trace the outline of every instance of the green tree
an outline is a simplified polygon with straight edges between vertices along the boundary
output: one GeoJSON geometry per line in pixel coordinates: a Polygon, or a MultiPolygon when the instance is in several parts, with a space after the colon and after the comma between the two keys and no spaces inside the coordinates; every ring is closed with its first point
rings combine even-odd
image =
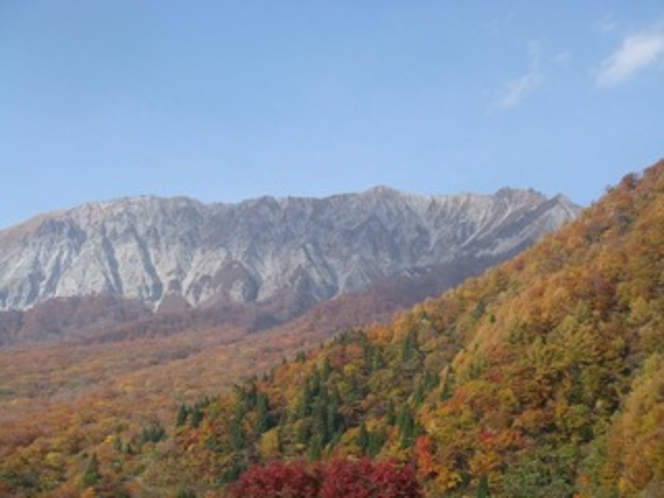
{"type": "Polygon", "coordinates": [[[179,408],[177,413],[175,426],[178,427],[183,426],[186,422],[189,412],[189,411],[186,405],[182,404],[179,408]]]}
{"type": "Polygon", "coordinates": [[[370,439],[369,433],[367,430],[366,426],[363,421],[359,426],[356,441],[357,444],[364,454],[366,454],[369,447],[370,439]]]}
{"type": "Polygon", "coordinates": [[[99,463],[96,453],[93,453],[89,461],[85,471],[83,475],[82,481],[84,486],[87,487],[94,486],[98,482],[100,478],[99,463]]]}
{"type": "Polygon", "coordinates": [[[267,395],[261,391],[257,396],[256,407],[255,433],[259,435],[269,430],[273,425],[270,414],[267,395]]]}

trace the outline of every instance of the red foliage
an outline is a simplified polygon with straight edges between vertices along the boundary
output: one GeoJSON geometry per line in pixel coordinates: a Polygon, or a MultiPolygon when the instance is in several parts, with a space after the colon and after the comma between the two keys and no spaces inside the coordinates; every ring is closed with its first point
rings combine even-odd
{"type": "Polygon", "coordinates": [[[315,498],[318,494],[318,489],[320,485],[320,480],[315,469],[308,473],[302,462],[295,462],[285,463],[281,461],[275,461],[265,466],[252,466],[244,473],[230,491],[230,496],[241,498],[266,498],[273,497],[296,498],[315,498]]]}
{"type": "Polygon", "coordinates": [[[416,478],[413,466],[399,464],[394,461],[389,461],[375,465],[372,478],[376,492],[374,496],[384,498],[415,498],[423,496],[421,488],[416,478]]]}
{"type": "Polygon", "coordinates": [[[338,497],[351,498],[415,498],[423,496],[412,467],[399,464],[393,461],[373,464],[367,458],[358,461],[342,460],[334,460],[327,465],[324,479],[320,494],[321,498],[334,498],[338,497]]]}
{"type": "Polygon", "coordinates": [[[338,459],[321,466],[313,466],[308,469],[300,462],[287,463],[276,461],[264,466],[251,466],[230,490],[230,496],[240,498],[270,498],[274,497],[305,498],[311,497],[330,498],[418,498],[422,496],[422,492],[412,467],[399,464],[393,461],[374,464],[366,458],[358,461],[338,459]]]}
{"type": "Polygon", "coordinates": [[[353,498],[367,498],[375,496],[375,487],[372,481],[373,473],[373,467],[370,461],[364,459],[357,461],[338,459],[330,462],[326,467],[325,476],[321,491],[321,498],[334,498],[338,497],[353,498]]]}

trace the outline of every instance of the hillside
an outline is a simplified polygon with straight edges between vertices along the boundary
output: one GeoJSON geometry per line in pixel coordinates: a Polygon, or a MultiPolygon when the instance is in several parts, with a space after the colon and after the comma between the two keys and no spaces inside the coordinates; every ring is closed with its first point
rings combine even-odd
{"type": "MultiPolygon", "coordinates": [[[[236,479],[249,466],[252,479],[272,480],[276,467],[251,467],[264,461],[354,459],[364,455],[382,462],[392,458],[412,466],[427,496],[439,496],[661,496],[664,488],[664,290],[661,267],[664,238],[664,161],[637,175],[628,175],[577,220],[509,262],[411,310],[387,326],[345,332],[326,345],[236,387],[233,394],[180,406],[166,442],[150,446],[157,456],[140,478],[152,489],[202,492],[236,479]]],[[[292,463],[285,474],[318,479],[315,467],[292,463]]],[[[235,490],[239,497],[249,481],[241,479],[235,490]]],[[[112,483],[101,478],[100,489],[112,483]]]]}
{"type": "MultiPolygon", "coordinates": [[[[29,496],[37,492],[49,496],[78,496],[81,491],[81,471],[94,453],[105,467],[120,462],[102,448],[112,439],[128,446],[107,496],[118,496],[120,482],[127,482],[132,495],[164,496],[161,491],[149,494],[141,476],[151,459],[142,452],[143,436],[155,427],[169,427],[178,404],[194,404],[201,396],[226,392],[243,377],[266,370],[302,348],[312,348],[339,331],[363,324],[387,322],[394,312],[454,284],[532,243],[534,239],[577,213],[577,208],[561,197],[549,200],[531,191],[502,190],[494,196],[460,196],[445,198],[420,198],[381,188],[362,194],[329,199],[269,202],[292,207],[307,203],[317,206],[307,223],[334,225],[329,216],[347,215],[349,227],[371,216],[374,228],[390,223],[404,206],[428,206],[434,215],[442,204],[454,207],[454,213],[436,219],[434,232],[451,234],[472,228],[475,238],[454,255],[447,254],[439,262],[434,256],[445,244],[438,240],[423,265],[392,273],[365,273],[368,284],[330,300],[309,299],[307,309],[292,288],[273,300],[241,302],[226,298],[191,303],[175,291],[162,295],[158,303],[139,295],[131,298],[118,291],[85,294],[85,287],[77,287],[72,276],[81,267],[94,272],[94,264],[107,264],[108,251],[95,249],[99,232],[104,232],[106,250],[114,243],[117,268],[136,242],[156,261],[168,245],[177,257],[177,232],[199,238],[202,230],[222,232],[229,227],[211,223],[205,228],[177,209],[194,206],[203,214],[209,209],[239,210],[239,206],[207,207],[187,200],[137,199],[85,206],[63,213],[47,215],[0,233],[0,246],[5,282],[16,277],[19,287],[5,287],[6,302],[19,302],[27,284],[34,299],[28,308],[0,311],[0,475],[0,495],[29,496]],[[57,282],[65,275],[77,294],[59,295],[57,282]],[[142,239],[147,226],[153,238],[142,239]],[[162,245],[152,243],[159,232],[162,245]],[[332,200],[337,204],[319,211],[332,200]],[[33,273],[20,276],[25,267],[33,273]],[[341,207],[351,202],[350,212],[341,207]]],[[[236,223],[263,224],[277,220],[251,208],[269,200],[243,203],[250,218],[237,217],[236,223]]],[[[395,231],[378,242],[399,246],[404,231],[395,231]]],[[[358,235],[353,249],[361,252],[362,243],[378,243],[358,235]]],[[[279,227],[288,227],[288,220],[279,221],[279,227]]]]}

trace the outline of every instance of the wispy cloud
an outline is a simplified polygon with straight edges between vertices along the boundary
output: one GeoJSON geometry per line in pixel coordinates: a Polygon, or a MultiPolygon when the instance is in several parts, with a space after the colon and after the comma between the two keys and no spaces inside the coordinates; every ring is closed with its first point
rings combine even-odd
{"type": "Polygon", "coordinates": [[[531,71],[525,74],[520,77],[507,82],[501,96],[496,102],[496,108],[506,110],[516,106],[527,96],[540,86],[543,80],[543,76],[538,72],[531,71]]]}
{"type": "Polygon", "coordinates": [[[483,28],[487,33],[494,34],[498,34],[508,27],[508,26],[515,18],[514,12],[507,12],[507,13],[493,18],[484,24],[483,28]]]}
{"type": "Polygon", "coordinates": [[[531,42],[528,49],[530,60],[530,65],[528,71],[520,76],[506,82],[494,104],[496,108],[503,110],[507,110],[516,106],[524,99],[531,94],[541,85],[544,80],[544,76],[540,70],[540,45],[536,42],[531,42]]]}
{"type": "Polygon", "coordinates": [[[639,73],[656,64],[664,59],[664,26],[660,25],[657,28],[635,33],[624,38],[620,47],[610,56],[602,62],[596,77],[596,83],[600,86],[612,86],[624,83],[639,73]]]}
{"type": "Polygon", "coordinates": [[[607,14],[596,21],[595,25],[599,32],[603,34],[609,34],[615,31],[618,27],[618,23],[615,18],[612,14],[607,14]]]}

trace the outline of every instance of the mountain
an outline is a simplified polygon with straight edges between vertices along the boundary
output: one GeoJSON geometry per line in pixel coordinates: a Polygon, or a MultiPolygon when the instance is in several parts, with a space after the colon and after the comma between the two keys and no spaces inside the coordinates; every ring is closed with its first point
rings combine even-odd
{"type": "Polygon", "coordinates": [[[146,442],[144,455],[158,455],[141,475],[142,485],[192,496],[221,492],[223,496],[264,496],[259,489],[270,489],[270,496],[325,496],[331,480],[338,483],[337,496],[368,496],[365,489],[376,489],[370,478],[360,486],[363,470],[379,477],[387,496],[606,497],[661,497],[664,486],[664,289],[662,273],[664,238],[664,164],[663,160],[640,174],[630,174],[573,222],[511,260],[401,315],[388,325],[346,331],[324,345],[236,386],[230,394],[180,406],[167,429],[168,441],[146,442]],[[374,468],[362,458],[376,459],[374,468]],[[391,465],[386,475],[381,465],[391,465]]]}
{"type": "MultiPolygon", "coordinates": [[[[664,160],[640,174],[630,174],[571,222],[515,257],[381,325],[350,328],[322,344],[306,341],[304,331],[328,319],[311,315],[315,307],[298,320],[262,333],[199,331],[154,338],[149,335],[101,344],[94,340],[0,349],[0,496],[244,496],[329,496],[331,484],[339,486],[331,496],[367,496],[365,485],[374,489],[372,496],[619,497],[660,497],[664,488],[664,294],[662,267],[664,240],[664,160]],[[232,376],[240,369],[247,375],[243,382],[232,376]]],[[[351,294],[317,305],[343,318],[364,308],[351,294]]],[[[113,300],[101,308],[113,315],[113,300]]]]}
{"type": "MultiPolygon", "coordinates": [[[[16,278],[23,265],[34,269],[35,294],[62,278],[73,286],[75,272],[91,277],[114,267],[106,282],[120,281],[125,292],[133,281],[119,261],[132,263],[140,275],[144,266],[135,256],[139,246],[163,283],[166,262],[188,246],[190,258],[175,262],[190,272],[205,251],[208,264],[231,250],[255,266],[259,247],[266,247],[264,260],[277,261],[275,233],[282,234],[283,244],[297,245],[297,237],[316,239],[319,252],[337,265],[332,246],[346,254],[346,264],[383,265],[384,247],[390,247],[401,271],[381,274],[365,272],[369,285],[339,287],[337,298],[319,302],[293,320],[288,319],[318,299],[303,300],[314,286],[287,286],[285,291],[246,302],[223,289],[190,302],[186,284],[177,284],[154,300],[112,290],[86,295],[54,294],[23,308],[0,311],[0,496],[194,496],[185,489],[200,478],[200,487],[217,487],[224,466],[189,444],[200,459],[188,464],[179,456],[184,431],[201,412],[213,423],[211,402],[242,385],[242,379],[270,370],[284,360],[290,367],[308,364],[303,353],[339,332],[370,323],[388,323],[395,310],[432,295],[531,243],[537,234],[558,226],[578,209],[560,196],[549,200],[531,191],[502,190],[493,196],[418,197],[380,188],[362,194],[320,199],[261,199],[230,206],[205,206],[190,200],[143,198],[80,207],[65,213],[45,215],[0,233],[2,277],[13,272],[17,287],[30,288],[30,278],[16,278]],[[441,261],[406,244],[425,232],[441,261]],[[460,252],[447,254],[441,247],[458,233],[460,252]],[[187,413],[187,423],[174,430],[173,423],[178,405],[187,413]],[[418,266],[406,266],[404,254],[419,254],[418,266]],[[260,324],[286,323],[254,334],[260,324]],[[113,215],[101,218],[102,207],[113,215]],[[116,267],[104,257],[113,254],[116,267]],[[259,206],[272,206],[266,215],[259,206]],[[176,471],[167,464],[181,465],[176,471]]],[[[280,377],[287,389],[299,386],[301,379],[280,377]]],[[[278,253],[287,262],[298,250],[278,253]]],[[[18,292],[8,291],[3,300],[22,295],[18,292]]],[[[275,415],[280,405],[272,399],[275,415]]],[[[207,444],[214,449],[214,437],[207,444]]]]}
{"type": "Polygon", "coordinates": [[[456,282],[516,253],[578,214],[579,208],[561,195],[550,199],[531,190],[503,189],[492,195],[418,196],[378,187],[361,194],[340,195],[319,199],[265,197],[236,204],[205,204],[186,198],[167,199],[143,197],[88,204],[67,211],[43,215],[0,232],[0,309],[25,309],[52,298],[106,294],[140,300],[154,308],[165,302],[204,307],[220,303],[256,303],[281,314],[271,318],[281,322],[320,302],[380,281],[406,277],[414,280],[434,269],[439,274],[453,274],[456,282]]]}

